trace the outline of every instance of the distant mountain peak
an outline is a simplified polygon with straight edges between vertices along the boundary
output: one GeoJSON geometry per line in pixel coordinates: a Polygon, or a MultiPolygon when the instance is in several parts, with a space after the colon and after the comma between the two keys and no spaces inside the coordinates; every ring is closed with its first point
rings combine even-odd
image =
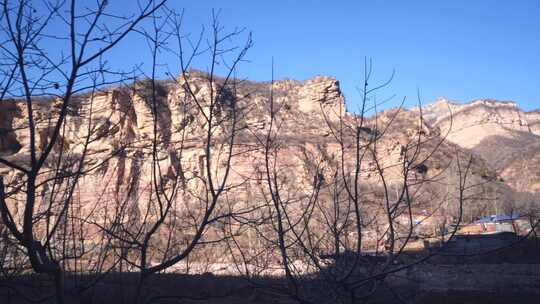
{"type": "Polygon", "coordinates": [[[486,160],[488,164],[500,174],[514,190],[528,192],[540,192],[540,170],[536,165],[540,149],[540,109],[528,112],[521,109],[515,101],[503,101],[489,98],[473,100],[467,103],[459,103],[442,97],[423,107],[422,112],[425,121],[432,126],[440,129],[442,134],[448,134],[445,139],[464,148],[469,149],[486,160]]]}

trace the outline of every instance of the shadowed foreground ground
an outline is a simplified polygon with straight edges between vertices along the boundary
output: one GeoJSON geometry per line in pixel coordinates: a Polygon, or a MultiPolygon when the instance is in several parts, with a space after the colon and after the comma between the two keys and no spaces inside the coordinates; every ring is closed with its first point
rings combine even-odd
{"type": "MultiPolygon", "coordinates": [[[[488,254],[472,255],[468,257],[458,256],[438,256],[431,259],[426,263],[420,264],[387,277],[369,303],[406,303],[479,304],[540,303],[540,244],[536,238],[488,254]]],[[[287,294],[287,282],[284,278],[268,277],[249,278],[236,276],[220,276],[207,273],[202,275],[158,274],[150,277],[146,282],[143,294],[145,300],[139,303],[214,303],[218,304],[231,303],[296,303],[287,294]]],[[[112,273],[100,278],[95,284],[97,276],[91,275],[67,275],[65,281],[67,304],[121,304],[136,303],[138,273],[112,273]]],[[[53,298],[47,296],[53,293],[53,283],[49,278],[37,275],[29,275],[0,280],[0,304],[45,303],[52,303],[53,298]]],[[[317,279],[316,275],[311,278],[306,278],[301,282],[306,292],[313,296],[312,301],[326,297],[326,302],[331,303],[326,292],[329,288],[325,282],[317,279]]],[[[404,260],[413,261],[424,253],[418,252],[405,255],[404,260]]]]}
{"type": "MultiPolygon", "coordinates": [[[[285,280],[277,278],[258,278],[250,281],[240,277],[205,275],[193,275],[159,274],[148,280],[146,287],[147,303],[276,303],[296,303],[282,293],[285,289],[285,280]]],[[[446,303],[450,304],[467,303],[537,303],[540,298],[540,289],[526,288],[520,291],[519,281],[509,283],[506,287],[498,281],[493,288],[486,288],[482,291],[476,290],[436,290],[425,290],[426,286],[414,281],[409,281],[391,289],[383,285],[369,303],[446,303]]],[[[117,273],[110,275],[88,290],[80,290],[77,286],[83,286],[92,281],[93,277],[89,276],[72,276],[66,279],[68,303],[93,304],[134,303],[134,298],[138,274],[117,273]]],[[[0,290],[0,303],[7,304],[32,303],[53,291],[51,282],[42,277],[34,275],[17,278],[10,282],[2,282],[0,290]],[[23,294],[17,295],[15,289],[23,294]]],[[[499,275],[495,273],[477,273],[472,276],[480,280],[484,277],[491,277],[499,275]]],[[[540,280],[538,273],[530,273],[530,284],[534,284],[540,280]]],[[[463,281],[466,285],[467,279],[454,278],[458,281],[463,281]]],[[[311,284],[324,288],[320,282],[311,284]]],[[[41,299],[46,303],[52,303],[50,299],[41,299]]],[[[439,272],[435,279],[443,275],[439,272]]],[[[388,279],[395,282],[395,278],[388,279]]]]}

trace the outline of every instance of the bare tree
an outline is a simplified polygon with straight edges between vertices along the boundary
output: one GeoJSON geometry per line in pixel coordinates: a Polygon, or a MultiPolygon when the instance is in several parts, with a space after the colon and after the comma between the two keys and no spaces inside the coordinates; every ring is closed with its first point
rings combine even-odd
{"type": "Polygon", "coordinates": [[[102,58],[117,45],[140,23],[164,3],[151,1],[141,3],[140,10],[131,16],[119,15],[109,11],[108,1],[98,1],[94,7],[81,7],[77,1],[45,1],[42,5],[29,1],[2,1],[1,30],[2,91],[0,97],[1,104],[21,101],[25,104],[24,113],[27,120],[21,131],[27,132],[28,150],[23,159],[17,160],[0,157],[0,164],[16,171],[15,184],[9,184],[12,190],[6,191],[4,178],[0,178],[0,211],[3,223],[18,246],[22,246],[34,272],[54,276],[56,301],[64,303],[63,270],[58,258],[59,253],[51,241],[60,233],[60,227],[67,224],[66,215],[71,207],[73,193],[80,175],[84,170],[84,154],[93,130],[88,132],[81,154],[70,160],[64,153],[65,145],[62,134],[66,131],[66,123],[71,111],[81,106],[75,102],[75,94],[112,83],[105,76],[112,75],[102,58]],[[49,206],[43,214],[37,209],[44,187],[51,187],[49,206]],[[16,194],[22,194],[22,213],[15,215],[16,194]],[[68,161],[73,163],[68,167],[73,171],[61,173],[68,161]],[[64,27],[65,33],[50,29],[56,26],[64,27]],[[46,231],[36,231],[44,222],[46,231]],[[58,44],[66,53],[54,49],[58,44]],[[51,216],[54,208],[55,217],[51,216]]]}
{"type": "MultiPolygon", "coordinates": [[[[317,302],[324,298],[331,302],[356,302],[369,300],[381,286],[386,286],[385,278],[426,260],[428,256],[402,264],[402,257],[417,237],[419,209],[428,208],[424,203],[432,201],[431,213],[423,217],[424,221],[431,217],[450,194],[454,194],[459,211],[465,202],[464,192],[473,187],[467,180],[472,159],[463,167],[461,157],[456,149],[456,158],[429,176],[427,164],[443,144],[445,135],[430,134],[422,119],[421,108],[419,114],[404,113],[402,108],[380,114],[368,105],[374,92],[386,86],[390,81],[371,89],[367,86],[371,76],[371,63],[366,63],[365,78],[359,114],[346,113],[343,105],[332,109],[321,107],[320,111],[332,137],[326,145],[324,138],[312,149],[293,145],[290,138],[280,133],[288,127],[285,105],[274,100],[274,81],[270,85],[270,91],[266,133],[257,139],[262,149],[262,159],[259,198],[266,207],[266,212],[256,214],[260,222],[244,223],[267,245],[258,245],[271,253],[267,267],[279,265],[287,282],[287,288],[281,291],[293,300],[302,303],[317,302]],[[452,191],[427,198],[429,191],[424,189],[442,180],[448,165],[457,161],[459,182],[452,191]],[[400,123],[413,127],[404,136],[400,123]],[[383,151],[393,146],[393,152],[389,154],[383,151]],[[331,154],[325,145],[335,147],[331,154]],[[365,114],[374,110],[375,114],[370,117],[365,114]],[[299,160],[301,167],[294,166],[299,160]],[[434,200],[441,199],[437,205],[434,200]],[[397,147],[395,141],[401,142],[397,147]]],[[[236,262],[244,265],[237,268],[248,275],[256,254],[239,245],[241,237],[233,238],[235,253],[242,257],[236,262]]],[[[445,236],[443,244],[457,232],[456,227],[445,236]]],[[[456,219],[457,227],[461,221],[461,210],[456,219]]]]}
{"type": "MultiPolygon", "coordinates": [[[[0,121],[0,147],[10,147],[0,151],[0,275],[7,280],[30,271],[52,277],[56,290],[37,299],[66,303],[64,276],[92,273],[96,275],[76,288],[80,293],[92,288],[111,271],[138,272],[132,301],[143,302],[179,297],[154,293],[147,280],[154,274],[165,272],[211,271],[218,262],[230,263],[254,285],[272,290],[299,303],[333,302],[346,303],[369,302],[382,287],[392,291],[393,275],[402,273],[444,251],[464,220],[469,221],[489,208],[489,204],[474,204],[501,199],[487,181],[471,178],[485,167],[467,152],[445,142],[447,134],[441,134],[425,125],[420,102],[415,112],[404,109],[405,98],[397,109],[380,112],[375,94],[388,85],[392,78],[372,88],[372,63],[366,59],[358,113],[346,112],[344,103],[331,108],[321,103],[317,116],[308,116],[329,132],[298,138],[295,113],[277,94],[273,72],[261,110],[248,81],[238,78],[238,69],[252,45],[251,34],[240,28],[227,32],[219,22],[219,13],[213,13],[209,34],[204,28],[196,37],[183,33],[182,15],[165,6],[165,1],[140,1],[135,15],[118,15],[106,0],[96,2],[95,7],[84,7],[76,1],[14,2],[2,1],[0,48],[0,117],[18,121],[0,121]],[[149,48],[150,70],[139,66],[128,72],[116,72],[106,65],[106,55],[130,33],[138,34],[149,48]],[[262,286],[252,278],[265,274],[282,275],[284,280],[275,285],[262,286]],[[174,55],[179,66],[162,64],[161,54],[174,55]],[[206,71],[195,71],[192,67],[207,58],[206,71]],[[80,190],[87,178],[100,185],[80,190]],[[425,249],[420,256],[407,254],[418,246],[425,249]],[[137,132],[127,121],[138,115],[137,132]],[[238,46],[235,40],[245,34],[246,42],[238,46]],[[435,248],[425,248],[427,243],[436,244],[435,248]],[[228,249],[229,256],[217,256],[228,249]]],[[[539,225],[533,209],[529,210],[532,232],[539,225]]],[[[25,298],[22,291],[6,286],[25,298]]]]}
{"type": "Polygon", "coordinates": [[[206,37],[204,30],[194,43],[182,31],[182,15],[163,7],[151,15],[152,24],[150,32],[144,28],[138,29],[146,41],[152,58],[150,74],[143,74],[143,79],[133,85],[132,98],[145,103],[151,112],[149,155],[150,166],[145,165],[147,159],[144,150],[137,155],[140,174],[147,174],[151,177],[137,186],[138,197],[121,202],[107,225],[94,223],[113,239],[120,251],[117,256],[132,269],[141,272],[135,299],[140,300],[149,295],[143,295],[143,283],[153,274],[164,271],[187,259],[197,247],[220,242],[223,237],[215,225],[236,213],[235,209],[225,204],[224,196],[235,185],[230,180],[233,159],[238,153],[236,147],[236,137],[241,127],[239,122],[245,113],[235,88],[240,80],[236,78],[237,69],[252,44],[251,34],[247,34],[246,42],[240,47],[229,47],[230,42],[244,33],[242,28],[227,33],[219,23],[217,12],[212,15],[211,33],[206,37]],[[177,56],[180,70],[172,73],[171,66],[163,67],[159,61],[160,52],[169,52],[177,56]],[[190,70],[194,58],[208,55],[209,61],[207,73],[190,70]],[[142,212],[135,220],[129,220],[129,205],[134,205],[142,212]],[[224,78],[216,75],[218,65],[227,66],[224,78]],[[165,69],[165,74],[171,77],[167,80],[157,80],[160,69],[165,69]],[[208,87],[208,94],[199,94],[200,86],[208,87]],[[175,121],[164,122],[168,117],[173,117],[175,121]]]}

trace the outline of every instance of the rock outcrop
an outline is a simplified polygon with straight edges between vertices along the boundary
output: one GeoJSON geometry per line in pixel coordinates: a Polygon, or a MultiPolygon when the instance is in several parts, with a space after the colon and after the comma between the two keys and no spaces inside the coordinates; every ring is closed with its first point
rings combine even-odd
{"type": "MultiPolygon", "coordinates": [[[[387,110],[374,117],[366,117],[362,126],[356,125],[358,116],[345,112],[345,102],[336,78],[319,76],[305,81],[281,80],[273,83],[244,81],[233,87],[224,87],[222,78],[210,83],[204,73],[190,72],[188,91],[184,78],[156,83],[155,102],[150,98],[153,89],[144,81],[125,87],[118,87],[76,96],[70,107],[69,115],[39,180],[40,190],[39,214],[60,212],[62,199],[74,188],[71,199],[76,202],[75,215],[84,235],[80,237],[92,241],[97,228],[112,224],[124,227],[136,234],[149,228],[141,224],[161,212],[156,197],[155,188],[162,192],[178,189],[168,198],[174,200],[174,211],[165,226],[181,246],[195,233],[203,215],[209,191],[207,163],[211,163],[211,174],[218,183],[227,175],[226,192],[216,210],[217,214],[250,209],[265,203],[264,142],[270,132],[277,174],[293,213],[303,214],[303,200],[312,193],[314,182],[324,184],[319,194],[322,205],[349,200],[340,182],[354,179],[356,153],[355,138],[359,138],[363,147],[359,177],[363,211],[372,227],[364,230],[374,235],[386,226],[381,204],[386,196],[399,201],[399,193],[406,181],[411,188],[410,202],[416,212],[428,210],[456,214],[457,197],[449,192],[456,190],[464,165],[470,162],[468,184],[475,185],[465,206],[470,220],[512,196],[514,191],[508,185],[520,191],[537,189],[532,183],[530,189],[516,187],[521,181],[510,168],[525,166],[516,159],[505,160],[505,166],[492,166],[499,160],[488,157],[480,151],[484,141],[497,135],[511,140],[518,133],[527,141],[539,136],[539,112],[523,113],[514,104],[489,101],[476,101],[466,106],[442,101],[424,108],[424,120],[413,110],[387,110]],[[233,131],[234,137],[230,171],[226,167],[233,131]],[[270,96],[274,97],[274,122],[270,128],[270,96]],[[208,118],[211,110],[216,122],[211,127],[208,118]],[[51,183],[53,173],[60,182],[51,183]],[[215,95],[213,109],[208,102],[215,95]],[[449,107],[453,115],[446,114],[449,107]]],[[[28,166],[30,144],[25,103],[19,99],[0,102],[0,156],[23,167],[28,166]]],[[[58,112],[58,102],[51,98],[35,100],[36,142],[38,156],[49,142],[58,112]]],[[[20,174],[0,164],[0,174],[5,175],[10,193],[9,202],[16,216],[24,194],[15,190],[24,180],[20,174]]]]}
{"type": "Polygon", "coordinates": [[[486,160],[491,168],[497,171],[503,179],[517,191],[537,193],[540,189],[540,172],[537,157],[540,153],[540,111],[526,112],[520,109],[515,102],[491,100],[492,99],[477,100],[464,104],[459,104],[442,98],[433,103],[422,108],[424,117],[429,124],[440,129],[442,134],[447,134],[448,140],[464,148],[470,149],[486,160]]]}

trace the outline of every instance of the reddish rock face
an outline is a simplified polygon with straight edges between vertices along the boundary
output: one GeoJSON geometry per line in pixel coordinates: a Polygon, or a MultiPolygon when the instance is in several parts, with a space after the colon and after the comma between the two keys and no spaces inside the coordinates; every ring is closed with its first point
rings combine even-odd
{"type": "Polygon", "coordinates": [[[537,159],[540,154],[540,112],[536,111],[526,112],[522,110],[513,102],[505,102],[487,99],[483,100],[476,100],[466,104],[453,103],[443,98],[436,102],[423,108],[423,112],[427,122],[433,126],[440,129],[442,133],[448,133],[447,140],[464,148],[472,150],[486,160],[490,168],[494,170],[500,177],[500,179],[512,187],[516,191],[528,193],[540,193],[540,172],[537,159]]]}
{"type": "MultiPolygon", "coordinates": [[[[222,79],[210,86],[204,74],[193,72],[189,77],[192,92],[187,93],[183,76],[176,82],[160,82],[155,103],[149,101],[148,86],[144,83],[78,96],[72,100],[71,110],[50,158],[40,177],[38,212],[59,214],[64,194],[73,189],[73,213],[81,232],[81,239],[96,241],[102,227],[113,224],[126,226],[134,232],[148,230],[147,223],[156,218],[160,211],[155,193],[156,177],[161,191],[169,193],[174,207],[162,233],[166,236],[175,230],[175,245],[185,246],[185,240],[192,236],[204,213],[204,198],[208,195],[207,166],[210,161],[213,179],[221,181],[226,173],[228,149],[232,131],[232,116],[237,119],[225,195],[220,199],[216,214],[246,210],[265,203],[264,144],[270,125],[270,83],[244,82],[233,90],[222,88],[222,79]],[[212,112],[218,122],[212,125],[209,158],[205,146],[209,125],[208,120],[210,95],[219,96],[212,112]],[[56,184],[51,182],[56,173],[66,177],[56,184]],[[73,180],[81,164],[84,174],[73,180]]],[[[302,82],[290,80],[276,81],[273,85],[275,119],[272,132],[272,143],[276,153],[272,159],[285,195],[291,203],[289,212],[298,218],[306,207],[303,203],[313,190],[314,183],[324,183],[320,193],[321,208],[315,216],[322,224],[325,212],[330,210],[336,194],[339,202],[348,201],[339,174],[352,178],[355,166],[355,137],[360,138],[361,145],[373,146],[362,155],[359,177],[366,222],[365,233],[373,244],[387,224],[381,210],[384,200],[383,180],[388,185],[386,196],[398,194],[404,178],[403,161],[410,157],[411,174],[406,178],[416,190],[413,198],[415,211],[427,209],[454,213],[453,198],[442,202],[443,195],[458,183],[456,157],[463,164],[470,159],[469,145],[461,143],[459,132],[448,136],[451,142],[445,142],[447,119],[438,105],[424,108],[425,120],[419,118],[418,111],[389,110],[372,117],[365,117],[363,125],[358,127],[359,116],[345,111],[345,102],[336,79],[321,76],[302,82]],[[414,159],[410,156],[415,150],[418,154],[414,159]]],[[[0,155],[23,166],[28,165],[29,139],[25,106],[20,100],[0,103],[0,155]]],[[[512,195],[512,191],[480,157],[474,157],[471,164],[470,184],[482,184],[478,198],[467,202],[469,210],[482,210],[504,195],[512,195]],[[494,198],[487,203],[482,197],[494,198]]],[[[474,103],[463,108],[465,118],[455,115],[453,123],[461,128],[479,120],[488,119],[519,131],[536,124],[526,122],[514,105],[502,105],[495,115],[475,115],[477,107],[493,109],[496,105],[474,103]]],[[[39,150],[48,143],[58,111],[54,100],[40,101],[35,111],[37,131],[36,143],[39,150]]],[[[423,232],[434,233],[450,221],[447,215],[436,214],[431,221],[424,221],[423,232]]],[[[10,190],[25,182],[20,175],[0,165],[0,173],[4,175],[10,190]]],[[[8,200],[16,215],[23,201],[23,193],[15,192],[8,200]]],[[[47,222],[40,218],[37,225],[42,233],[47,227],[47,222]]],[[[324,238],[328,231],[322,226],[315,229],[324,238]]],[[[249,215],[255,218],[269,215],[258,211],[249,215]]],[[[214,233],[219,234],[219,227],[214,227],[214,233]]]]}

